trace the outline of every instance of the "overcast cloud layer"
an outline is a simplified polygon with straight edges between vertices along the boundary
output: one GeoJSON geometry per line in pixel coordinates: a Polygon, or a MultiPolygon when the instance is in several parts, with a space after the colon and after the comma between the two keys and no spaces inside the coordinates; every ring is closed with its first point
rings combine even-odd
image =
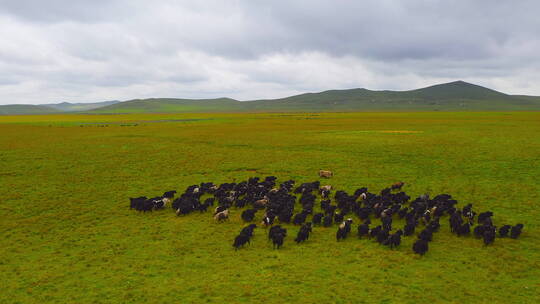
{"type": "Polygon", "coordinates": [[[225,96],[240,99],[276,98],[310,91],[362,87],[373,89],[410,89],[460,79],[512,94],[540,95],[540,1],[412,1],[313,1],[229,1],[46,0],[0,0],[0,104],[27,103],[83,102],[155,97],[213,98],[225,96]]]}

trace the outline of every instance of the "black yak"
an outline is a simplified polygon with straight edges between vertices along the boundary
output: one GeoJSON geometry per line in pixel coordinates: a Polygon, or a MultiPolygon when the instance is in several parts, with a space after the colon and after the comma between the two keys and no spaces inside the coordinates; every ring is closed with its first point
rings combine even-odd
{"type": "Polygon", "coordinates": [[[286,235],[287,230],[278,225],[271,228],[269,234],[269,238],[272,240],[274,249],[278,249],[283,245],[284,239],[286,235]]]}
{"type": "Polygon", "coordinates": [[[317,213],[313,215],[312,220],[313,224],[316,225],[320,225],[323,217],[325,215],[322,213],[317,213]]]}
{"type": "Polygon", "coordinates": [[[397,182],[391,185],[391,190],[401,190],[401,189],[405,183],[400,181],[401,182],[397,182]]]}
{"type": "Polygon", "coordinates": [[[326,215],[325,217],[324,215],[323,222],[323,226],[326,227],[330,227],[332,225],[333,221],[333,216],[331,215],[326,215]]]}
{"type": "Polygon", "coordinates": [[[491,217],[493,216],[493,212],[489,211],[481,213],[478,216],[478,224],[482,224],[491,225],[491,217]]]}
{"type": "Polygon", "coordinates": [[[414,234],[415,230],[416,227],[414,223],[407,223],[404,227],[404,236],[409,236],[413,234],[414,234]]]}
{"type": "Polygon", "coordinates": [[[524,226],[523,224],[517,224],[511,228],[510,237],[514,239],[517,239],[520,235],[524,226]]]}
{"type": "Polygon", "coordinates": [[[466,236],[470,234],[470,224],[467,222],[459,227],[457,233],[458,236],[466,236]]]}
{"type": "Polygon", "coordinates": [[[336,240],[338,241],[346,238],[351,229],[352,219],[346,219],[348,220],[344,221],[340,224],[336,233],[336,240]]]}
{"type": "Polygon", "coordinates": [[[253,230],[258,227],[255,225],[257,224],[250,224],[242,229],[240,233],[248,235],[250,238],[253,234],[253,230]]]}
{"type": "Polygon", "coordinates": [[[235,249],[236,250],[247,243],[250,243],[250,237],[242,233],[237,236],[236,237],[234,241],[233,246],[235,249]]]}
{"type": "Polygon", "coordinates": [[[483,239],[484,243],[486,246],[493,243],[495,239],[496,235],[496,230],[494,226],[490,226],[486,228],[483,235],[483,239]]]}
{"type": "Polygon", "coordinates": [[[432,237],[433,233],[431,229],[427,228],[426,228],[420,232],[418,236],[418,239],[423,240],[427,242],[428,242],[432,241],[432,237]]]}
{"type": "Polygon", "coordinates": [[[369,227],[370,221],[369,219],[364,222],[364,223],[359,225],[358,228],[358,237],[360,238],[369,234],[369,227]]]}
{"type": "Polygon", "coordinates": [[[510,225],[503,225],[499,230],[499,236],[502,237],[507,237],[510,231],[510,229],[513,227],[510,225]]]}
{"type": "Polygon", "coordinates": [[[299,243],[309,239],[309,235],[312,230],[311,223],[306,223],[304,224],[303,224],[298,233],[296,239],[295,237],[295,242],[299,243]]]}
{"type": "Polygon", "coordinates": [[[378,233],[376,237],[377,242],[381,244],[383,244],[389,237],[389,231],[383,228],[378,233]]]}
{"type": "Polygon", "coordinates": [[[303,211],[295,215],[294,214],[293,220],[293,224],[296,225],[300,225],[304,223],[308,214],[309,213],[304,210],[303,211]]]}
{"type": "Polygon", "coordinates": [[[418,254],[420,255],[424,255],[428,250],[429,249],[428,245],[428,241],[427,241],[420,239],[413,244],[413,251],[418,254]]]}
{"type": "Polygon", "coordinates": [[[243,211],[241,215],[241,217],[245,222],[249,222],[253,221],[255,214],[257,211],[257,209],[248,209],[244,211],[243,211]]]}
{"type": "Polygon", "coordinates": [[[392,249],[400,245],[401,243],[401,235],[403,234],[403,230],[399,230],[395,233],[390,235],[383,243],[383,245],[391,246],[389,247],[392,249]]]}

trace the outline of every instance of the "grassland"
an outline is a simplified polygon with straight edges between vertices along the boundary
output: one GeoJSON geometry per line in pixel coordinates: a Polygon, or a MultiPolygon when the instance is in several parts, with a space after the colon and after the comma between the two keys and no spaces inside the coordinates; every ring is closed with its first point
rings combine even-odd
{"type": "Polygon", "coordinates": [[[511,113],[406,113],[180,114],[82,115],[0,116],[0,303],[344,303],[538,303],[540,299],[540,113],[515,112],[511,113]],[[334,170],[335,176],[329,182],[340,189],[351,190],[364,185],[375,191],[397,180],[408,182],[404,190],[412,195],[447,192],[452,194],[461,204],[472,203],[477,210],[493,210],[496,225],[522,222],[526,227],[520,240],[497,239],[494,245],[486,248],[475,238],[459,238],[449,233],[447,218],[425,257],[415,256],[411,250],[412,238],[406,238],[400,249],[391,251],[370,241],[350,238],[338,245],[335,241],[335,229],[316,228],[308,243],[296,245],[292,240],[297,228],[289,226],[290,233],[282,250],[272,250],[263,230],[256,230],[252,245],[236,252],[231,248],[232,240],[242,226],[238,210],[232,210],[232,219],[227,223],[215,224],[208,213],[176,217],[172,210],[143,214],[128,210],[128,197],[142,195],[150,196],[204,181],[222,182],[239,181],[251,176],[275,175],[282,179],[313,181],[319,168],[334,170]]]}

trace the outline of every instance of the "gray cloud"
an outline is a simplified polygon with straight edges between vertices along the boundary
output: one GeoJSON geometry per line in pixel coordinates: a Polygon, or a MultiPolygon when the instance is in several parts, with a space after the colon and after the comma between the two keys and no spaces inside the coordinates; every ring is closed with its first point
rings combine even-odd
{"type": "Polygon", "coordinates": [[[0,0],[0,94],[0,103],[48,103],[60,100],[81,101],[158,97],[162,96],[200,98],[228,96],[241,99],[282,97],[291,94],[337,88],[365,87],[375,89],[408,89],[440,82],[462,79],[510,93],[540,94],[540,60],[537,55],[540,51],[540,19],[535,16],[540,6],[536,1],[501,2],[487,1],[289,1],[165,1],[153,2],[132,0],[66,1],[0,0]]]}

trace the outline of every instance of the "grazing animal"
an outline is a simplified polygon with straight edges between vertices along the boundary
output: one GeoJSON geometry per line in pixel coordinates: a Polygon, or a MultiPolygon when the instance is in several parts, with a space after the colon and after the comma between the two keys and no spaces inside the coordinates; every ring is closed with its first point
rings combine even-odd
{"type": "Polygon", "coordinates": [[[429,248],[428,243],[429,242],[421,239],[418,239],[413,245],[413,251],[418,254],[420,255],[424,255],[428,250],[429,248]]]}
{"type": "Polygon", "coordinates": [[[134,198],[130,198],[130,209],[135,209],[138,211],[143,211],[144,205],[147,200],[147,197],[143,196],[142,197],[134,198]]]}
{"type": "Polygon", "coordinates": [[[432,232],[429,228],[426,228],[420,232],[418,236],[418,239],[423,240],[428,242],[432,241],[432,237],[433,233],[432,232]]]}
{"type": "Polygon", "coordinates": [[[404,236],[409,236],[413,234],[414,234],[416,226],[415,227],[414,223],[407,223],[404,227],[404,236]]]}
{"type": "Polygon", "coordinates": [[[279,249],[283,244],[285,235],[280,233],[278,233],[272,238],[273,244],[273,248],[276,249],[276,248],[279,249]]]}
{"type": "Polygon", "coordinates": [[[332,225],[333,221],[333,216],[331,215],[326,215],[325,217],[324,215],[323,222],[323,226],[326,227],[330,227],[332,225]]]}
{"type": "Polygon", "coordinates": [[[274,249],[278,249],[283,245],[284,239],[286,235],[287,230],[278,225],[271,228],[269,234],[269,238],[272,240],[274,249]]]}
{"type": "Polygon", "coordinates": [[[211,197],[213,198],[209,198],[204,201],[204,204],[207,204],[209,206],[213,206],[215,201],[215,198],[211,197]]]}
{"type": "Polygon", "coordinates": [[[523,224],[517,224],[511,228],[510,237],[514,239],[517,239],[520,235],[524,226],[523,224]]]}
{"type": "Polygon", "coordinates": [[[436,232],[438,231],[440,227],[439,218],[435,218],[429,222],[427,226],[434,232],[436,232]]]}
{"type": "Polygon", "coordinates": [[[376,237],[377,237],[376,239],[378,243],[383,244],[389,237],[390,236],[389,231],[383,228],[378,233],[376,237]]]}
{"type": "Polygon", "coordinates": [[[383,243],[383,245],[391,246],[389,247],[392,249],[400,245],[401,243],[401,235],[403,234],[403,230],[399,230],[395,233],[390,235],[383,243]]]}
{"type": "Polygon", "coordinates": [[[364,222],[364,223],[359,225],[358,228],[358,237],[360,238],[369,234],[369,227],[370,221],[369,219],[364,222]]]}
{"type": "Polygon", "coordinates": [[[228,209],[227,206],[220,206],[216,207],[214,211],[214,215],[215,215],[219,213],[228,209]]]}
{"type": "Polygon", "coordinates": [[[309,237],[309,232],[303,231],[304,230],[299,230],[299,231],[296,238],[293,240],[297,243],[300,243],[308,239],[309,237]]]}
{"type": "Polygon", "coordinates": [[[386,216],[381,219],[383,228],[384,229],[389,231],[392,230],[392,218],[388,216],[386,216]]]}
{"type": "Polygon", "coordinates": [[[245,222],[249,222],[253,221],[255,214],[257,211],[257,209],[248,209],[244,211],[243,211],[241,215],[241,217],[245,222]]]}
{"type": "Polygon", "coordinates": [[[496,231],[494,226],[490,226],[487,230],[486,228],[483,235],[483,241],[486,246],[493,243],[495,239],[496,235],[496,231]]]}
{"type": "Polygon", "coordinates": [[[253,234],[253,230],[258,227],[255,225],[257,224],[250,224],[242,229],[240,233],[242,234],[246,234],[247,235],[251,238],[253,234]]]}
{"type": "Polygon", "coordinates": [[[241,247],[247,243],[250,243],[250,238],[248,235],[241,233],[235,238],[233,245],[236,251],[237,250],[241,247]]]}
{"type": "Polygon", "coordinates": [[[334,222],[337,223],[342,222],[344,219],[344,215],[341,213],[336,213],[334,216],[334,222]]]}
{"type": "Polygon", "coordinates": [[[401,189],[405,183],[400,181],[401,182],[397,182],[393,184],[392,183],[391,190],[401,190],[401,189]]]}
{"type": "Polygon", "coordinates": [[[278,215],[279,222],[280,221],[282,223],[290,223],[292,215],[292,211],[284,210],[278,215]]]}
{"type": "Polygon", "coordinates": [[[382,229],[382,226],[379,225],[374,228],[370,230],[369,238],[377,237],[379,233],[382,229]]]}
{"type": "Polygon", "coordinates": [[[173,196],[178,192],[174,190],[171,191],[168,191],[163,194],[162,197],[165,198],[171,199],[175,197],[173,196]]]}
{"type": "Polygon", "coordinates": [[[325,215],[322,213],[317,213],[313,215],[312,220],[313,224],[316,225],[320,225],[323,217],[325,215]]]}
{"type": "Polygon", "coordinates": [[[298,233],[296,239],[295,237],[295,242],[299,243],[304,241],[308,239],[309,237],[309,235],[312,230],[311,223],[306,223],[304,224],[303,224],[298,233]]]}
{"type": "Polygon", "coordinates": [[[336,233],[336,237],[337,241],[341,240],[346,238],[351,229],[352,219],[346,219],[348,220],[344,221],[340,224],[336,233]]]}
{"type": "Polygon", "coordinates": [[[460,226],[457,232],[457,235],[460,236],[465,236],[470,234],[470,225],[468,222],[460,226]]]}
{"type": "Polygon", "coordinates": [[[321,186],[320,189],[319,189],[321,193],[324,191],[330,191],[332,190],[332,186],[330,185],[323,185],[325,186],[321,186]]]}
{"type": "Polygon", "coordinates": [[[489,211],[488,212],[484,212],[479,214],[478,217],[478,224],[484,224],[491,225],[491,217],[493,216],[493,212],[489,211]],[[488,221],[490,222],[485,222],[488,221]]]}
{"type": "Polygon", "coordinates": [[[510,229],[513,227],[510,225],[503,225],[499,230],[499,236],[502,237],[507,237],[510,231],[510,229]]]}
{"type": "Polygon", "coordinates": [[[273,224],[275,217],[273,216],[268,216],[268,215],[264,217],[263,218],[261,223],[266,227],[271,226],[273,224]]]}
{"type": "Polygon", "coordinates": [[[197,209],[202,213],[202,212],[206,212],[208,208],[210,205],[211,204],[207,201],[203,202],[205,203],[199,205],[197,209]]]}
{"type": "Polygon", "coordinates": [[[408,207],[404,207],[406,208],[403,208],[398,211],[398,215],[400,218],[404,218],[407,214],[408,210],[408,207]]]}
{"type": "Polygon", "coordinates": [[[228,219],[229,215],[229,210],[227,209],[225,210],[220,212],[214,215],[214,219],[219,222],[221,222],[228,219]]]}
{"type": "Polygon", "coordinates": [[[304,223],[308,214],[307,212],[303,211],[299,213],[295,215],[294,214],[293,220],[293,224],[296,225],[300,225],[304,223]]]}
{"type": "Polygon", "coordinates": [[[463,223],[463,219],[461,215],[461,211],[456,211],[456,212],[452,214],[449,221],[450,221],[450,223],[451,231],[457,234],[460,228],[463,223]]]}
{"type": "Polygon", "coordinates": [[[264,209],[268,203],[269,200],[265,198],[263,199],[258,200],[253,203],[254,208],[259,209],[264,209]]]}
{"type": "Polygon", "coordinates": [[[274,226],[269,229],[268,236],[269,239],[273,239],[271,238],[277,233],[281,231],[283,231],[281,230],[285,228],[283,228],[279,225],[275,225],[277,226],[274,226]]]}
{"type": "Polygon", "coordinates": [[[329,178],[333,176],[333,172],[332,171],[324,170],[319,170],[319,175],[320,177],[329,178]]]}
{"type": "Polygon", "coordinates": [[[473,233],[476,238],[482,238],[484,235],[485,230],[486,232],[486,227],[488,226],[482,225],[478,225],[473,229],[473,233]]]}

